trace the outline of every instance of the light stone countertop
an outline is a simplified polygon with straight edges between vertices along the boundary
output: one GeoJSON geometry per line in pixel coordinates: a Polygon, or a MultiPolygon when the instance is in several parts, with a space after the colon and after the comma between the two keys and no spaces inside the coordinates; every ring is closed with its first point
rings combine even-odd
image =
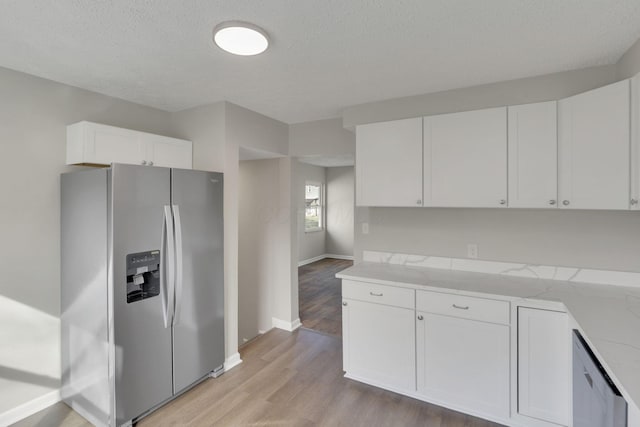
{"type": "Polygon", "coordinates": [[[517,304],[531,302],[548,304],[549,309],[566,309],[579,326],[581,333],[627,400],[639,407],[640,401],[640,287],[592,284],[554,280],[525,278],[502,275],[416,267],[370,262],[362,262],[340,272],[335,276],[342,279],[357,280],[386,285],[392,285],[426,290],[450,292],[509,300],[517,304]]]}

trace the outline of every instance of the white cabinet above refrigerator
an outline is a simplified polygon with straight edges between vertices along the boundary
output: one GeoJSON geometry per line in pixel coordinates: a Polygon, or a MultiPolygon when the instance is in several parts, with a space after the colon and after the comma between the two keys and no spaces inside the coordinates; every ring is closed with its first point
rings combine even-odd
{"type": "Polygon", "coordinates": [[[119,163],[192,169],[192,142],[185,140],[90,122],[84,121],[67,126],[67,151],[66,164],[107,165],[114,163],[119,163]]]}

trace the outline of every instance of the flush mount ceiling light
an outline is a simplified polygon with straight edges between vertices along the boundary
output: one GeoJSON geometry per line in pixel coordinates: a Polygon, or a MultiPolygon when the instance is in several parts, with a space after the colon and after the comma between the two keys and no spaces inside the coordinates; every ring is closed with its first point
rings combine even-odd
{"type": "Polygon", "coordinates": [[[237,55],[246,56],[256,55],[265,51],[269,45],[269,41],[266,32],[257,26],[246,22],[236,21],[227,21],[219,24],[213,29],[213,39],[216,45],[227,52],[237,55]]]}

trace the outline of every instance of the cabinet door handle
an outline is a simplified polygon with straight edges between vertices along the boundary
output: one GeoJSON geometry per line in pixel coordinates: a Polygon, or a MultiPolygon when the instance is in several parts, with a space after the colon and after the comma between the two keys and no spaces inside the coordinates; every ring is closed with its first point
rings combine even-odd
{"type": "Polygon", "coordinates": [[[631,205],[636,205],[638,204],[638,200],[636,199],[631,199],[630,202],[631,205]]]}
{"type": "Polygon", "coordinates": [[[469,306],[460,306],[456,304],[452,304],[452,307],[458,309],[464,310],[468,310],[469,308],[469,306]]]}
{"type": "Polygon", "coordinates": [[[422,204],[422,200],[418,199],[416,202],[417,205],[421,205],[422,204]]]}
{"type": "Polygon", "coordinates": [[[568,206],[570,203],[570,201],[568,200],[563,200],[563,202],[562,202],[564,206],[568,206]]]}
{"type": "Polygon", "coordinates": [[[148,163],[144,160],[142,160],[141,163],[142,165],[146,165],[148,163]]]}
{"type": "Polygon", "coordinates": [[[551,199],[550,201],[549,199],[549,205],[554,205],[556,204],[556,200],[551,199]]]}
{"type": "Polygon", "coordinates": [[[373,296],[379,297],[383,296],[383,293],[378,293],[370,292],[370,295],[373,296]]]}
{"type": "Polygon", "coordinates": [[[507,200],[504,199],[500,200],[500,205],[506,205],[506,201],[507,200]]]}
{"type": "Polygon", "coordinates": [[[421,315],[418,315],[417,318],[418,320],[422,320],[425,318],[421,315]]]}
{"type": "Polygon", "coordinates": [[[149,166],[153,166],[154,162],[153,164],[153,161],[149,161],[148,164],[149,166]]]}
{"type": "Polygon", "coordinates": [[[345,301],[343,302],[342,303],[343,306],[347,306],[349,304],[345,301]]]}

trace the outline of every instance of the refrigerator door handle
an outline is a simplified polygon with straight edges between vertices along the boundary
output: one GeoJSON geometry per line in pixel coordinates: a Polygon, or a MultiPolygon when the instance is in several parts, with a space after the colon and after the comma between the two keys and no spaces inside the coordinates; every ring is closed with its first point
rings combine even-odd
{"type": "Polygon", "coordinates": [[[172,321],[175,309],[175,271],[174,267],[175,259],[174,226],[174,220],[170,205],[164,205],[164,223],[162,235],[161,264],[160,273],[161,271],[161,284],[163,287],[163,308],[165,309],[164,316],[164,324],[165,328],[169,327],[172,321]],[[166,243],[166,252],[164,251],[166,243]]]}
{"type": "Polygon", "coordinates": [[[174,326],[178,324],[180,320],[181,309],[182,305],[183,283],[183,257],[182,236],[181,219],[178,205],[173,205],[173,212],[175,232],[175,244],[176,252],[175,256],[176,264],[176,271],[175,302],[175,309],[172,323],[174,326]]]}

